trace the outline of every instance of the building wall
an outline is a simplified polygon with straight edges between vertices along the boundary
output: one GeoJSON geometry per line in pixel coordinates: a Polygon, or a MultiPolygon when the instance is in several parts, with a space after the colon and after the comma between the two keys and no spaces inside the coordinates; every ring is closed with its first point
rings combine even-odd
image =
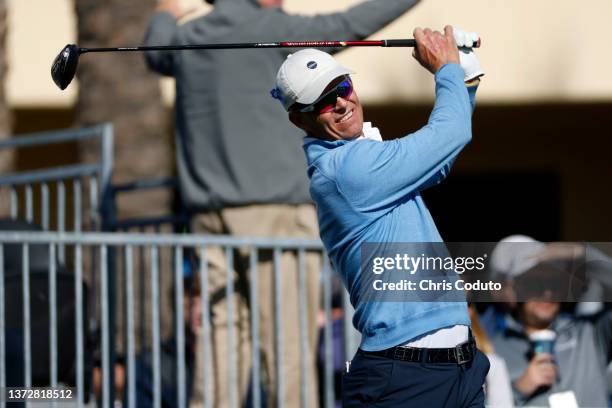
{"type": "MultiPolygon", "coordinates": [[[[608,73],[612,55],[608,52],[609,42],[606,29],[612,12],[612,3],[608,0],[589,0],[588,4],[578,0],[511,0],[470,0],[462,2],[446,0],[423,0],[413,10],[376,35],[376,38],[411,38],[413,27],[427,26],[441,29],[447,23],[479,32],[484,43],[478,52],[487,75],[480,97],[483,102],[598,101],[612,100],[612,76],[608,73]]],[[[49,73],[52,60],[66,43],[75,41],[75,24],[72,0],[11,0],[9,46],[11,69],[8,86],[9,102],[15,106],[72,106],[76,93],[76,85],[62,92],[52,84],[49,73]]],[[[417,65],[408,49],[354,48],[339,55],[342,62],[356,71],[355,80],[365,103],[411,102],[431,99],[432,77],[417,65]]],[[[285,0],[287,11],[307,14],[345,9],[358,0],[329,1],[321,0],[285,0]]],[[[185,6],[197,6],[201,14],[208,10],[201,0],[181,0],[185,6]]],[[[172,85],[166,84],[167,102],[171,101],[172,85]]],[[[93,54],[83,58],[96,58],[93,54]]]]}

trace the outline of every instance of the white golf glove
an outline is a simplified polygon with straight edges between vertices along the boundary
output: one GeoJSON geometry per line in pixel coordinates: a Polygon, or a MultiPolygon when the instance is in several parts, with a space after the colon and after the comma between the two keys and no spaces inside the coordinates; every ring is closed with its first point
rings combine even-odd
{"type": "Polygon", "coordinates": [[[473,44],[477,42],[479,38],[478,34],[474,32],[468,32],[455,27],[453,30],[455,40],[459,48],[460,64],[464,71],[464,81],[467,82],[475,79],[485,74],[482,69],[478,58],[473,51],[473,44]]]}

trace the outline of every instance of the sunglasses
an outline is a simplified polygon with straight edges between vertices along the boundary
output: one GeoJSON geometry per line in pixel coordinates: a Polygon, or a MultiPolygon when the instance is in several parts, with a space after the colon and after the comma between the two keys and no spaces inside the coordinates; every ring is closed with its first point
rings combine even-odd
{"type": "Polygon", "coordinates": [[[353,87],[352,82],[347,75],[344,80],[328,92],[321,96],[313,103],[309,105],[296,104],[295,110],[303,113],[310,112],[314,112],[321,114],[333,111],[335,108],[338,97],[345,99],[348,99],[351,95],[353,91],[353,87]]]}

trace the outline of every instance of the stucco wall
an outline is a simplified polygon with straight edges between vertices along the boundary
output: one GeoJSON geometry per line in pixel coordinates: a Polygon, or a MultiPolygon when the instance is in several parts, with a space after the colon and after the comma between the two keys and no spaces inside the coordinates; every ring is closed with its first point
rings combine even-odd
{"type": "MultiPolygon", "coordinates": [[[[374,37],[379,38],[409,38],[415,26],[441,27],[447,23],[479,32],[483,40],[483,47],[478,52],[487,75],[479,96],[481,102],[493,103],[602,101],[612,101],[612,75],[608,75],[611,59],[609,36],[605,29],[612,14],[612,2],[608,0],[590,0],[586,2],[575,0],[468,0],[464,1],[442,0],[423,0],[417,7],[374,37]]],[[[9,102],[14,106],[71,107],[76,95],[76,86],[72,85],[67,91],[60,92],[51,81],[49,73],[51,61],[66,43],[74,42],[75,26],[72,0],[10,0],[10,34],[9,38],[10,68],[8,91],[9,102]]],[[[342,62],[357,72],[355,79],[362,98],[366,103],[419,102],[432,97],[430,76],[413,60],[408,49],[361,48],[348,50],[340,55],[342,62]]],[[[355,4],[356,0],[329,1],[325,0],[286,0],[285,7],[288,11],[308,14],[342,9],[355,4]]],[[[196,5],[204,13],[208,8],[199,0],[181,0],[186,5],[196,5]]],[[[168,103],[172,97],[172,84],[166,82],[164,87],[168,103]]]]}

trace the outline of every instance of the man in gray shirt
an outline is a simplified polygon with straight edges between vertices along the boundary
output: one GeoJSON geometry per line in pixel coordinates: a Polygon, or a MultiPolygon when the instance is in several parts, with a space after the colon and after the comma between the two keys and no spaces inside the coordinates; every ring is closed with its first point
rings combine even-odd
{"type": "MultiPolygon", "coordinates": [[[[154,71],[176,78],[176,148],[181,197],[189,209],[196,214],[194,230],[201,233],[268,236],[318,237],[315,211],[310,200],[304,160],[300,145],[301,132],[287,121],[283,109],[267,94],[275,81],[275,73],[292,49],[246,49],[147,53],[147,62],[154,71]]],[[[308,16],[286,14],[281,8],[283,0],[217,0],[211,13],[182,24],[176,22],[184,13],[175,0],[162,0],[151,20],[145,39],[146,45],[317,40],[357,40],[369,36],[409,10],[419,0],[365,0],[343,12],[308,16]]],[[[287,406],[299,406],[301,375],[307,375],[310,406],[316,404],[313,359],[309,358],[306,373],[300,373],[299,335],[308,335],[311,357],[316,343],[316,317],[319,303],[318,280],[319,258],[310,254],[306,260],[309,332],[300,334],[297,301],[297,262],[293,254],[285,253],[282,258],[282,310],[284,345],[283,366],[284,396],[277,396],[275,368],[272,267],[270,257],[262,256],[258,265],[260,334],[266,385],[270,402],[283,397],[287,406]]],[[[236,353],[238,365],[238,390],[241,397],[245,395],[249,377],[250,352],[246,303],[243,297],[237,295],[235,330],[238,334],[237,349],[228,351],[226,303],[223,296],[214,297],[212,309],[214,389],[216,406],[227,406],[227,352],[236,353]]],[[[226,268],[222,251],[212,248],[208,251],[211,289],[222,296],[224,291],[226,268]]],[[[247,274],[236,265],[235,272],[238,280],[247,274]]]]}
{"type": "MultiPolygon", "coordinates": [[[[530,291],[541,291],[539,295],[531,294],[528,299],[522,299],[514,308],[513,313],[500,320],[498,329],[491,337],[496,353],[505,360],[511,380],[516,406],[587,407],[606,407],[608,396],[606,380],[606,368],[612,359],[612,310],[609,306],[592,315],[580,316],[561,312],[562,292],[556,293],[555,287],[562,288],[569,271],[586,280],[590,287],[597,289],[584,300],[608,300],[612,294],[612,259],[595,247],[563,243],[543,244],[523,236],[521,242],[506,244],[506,248],[531,246],[543,248],[530,253],[526,249],[511,256],[503,254],[508,261],[497,271],[512,277],[508,282],[527,277],[530,291]],[[556,337],[552,353],[534,350],[529,337],[541,331],[554,332],[556,337]]],[[[503,252],[497,249],[492,256],[492,263],[503,264],[496,261],[503,252]]]]}

